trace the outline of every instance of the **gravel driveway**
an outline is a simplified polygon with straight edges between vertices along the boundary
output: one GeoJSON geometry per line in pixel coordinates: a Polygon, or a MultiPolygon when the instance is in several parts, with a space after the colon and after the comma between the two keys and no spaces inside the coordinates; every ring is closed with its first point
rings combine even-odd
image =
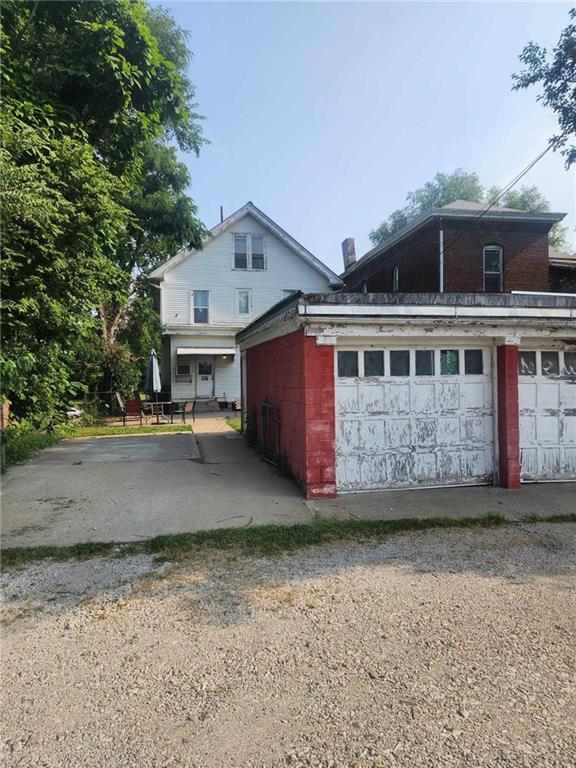
{"type": "Polygon", "coordinates": [[[5,766],[61,766],[242,768],[272,766],[404,767],[489,766],[573,768],[576,762],[576,524],[537,524],[485,530],[453,530],[394,536],[379,544],[350,544],[318,547],[270,559],[215,553],[158,568],[146,557],[45,564],[5,575],[3,757],[5,766]]]}

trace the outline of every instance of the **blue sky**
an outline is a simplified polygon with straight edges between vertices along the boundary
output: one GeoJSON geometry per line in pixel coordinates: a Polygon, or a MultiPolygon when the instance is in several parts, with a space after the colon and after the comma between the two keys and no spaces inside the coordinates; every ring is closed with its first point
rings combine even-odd
{"type": "MultiPolygon", "coordinates": [[[[228,215],[250,199],[334,270],[341,271],[341,240],[353,235],[359,256],[369,248],[368,232],[393,210],[403,205],[406,193],[422,185],[438,171],[449,172],[459,167],[478,173],[484,186],[506,184],[544,148],[556,125],[553,113],[536,102],[537,90],[511,92],[511,73],[519,70],[518,54],[531,38],[551,48],[568,22],[569,3],[368,3],[182,2],[161,3],[171,9],[179,25],[189,30],[194,59],[190,68],[207,137],[211,142],[198,157],[183,155],[193,177],[190,193],[198,205],[200,217],[209,228],[218,222],[220,204],[228,215]]],[[[567,211],[572,242],[576,225],[575,173],[565,171],[562,157],[549,153],[521,182],[537,185],[550,201],[553,210],[567,211]]]]}

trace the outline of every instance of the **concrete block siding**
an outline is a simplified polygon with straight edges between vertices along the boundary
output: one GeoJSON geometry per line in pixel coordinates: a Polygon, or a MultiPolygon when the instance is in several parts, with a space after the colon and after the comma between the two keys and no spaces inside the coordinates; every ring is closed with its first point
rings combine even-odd
{"type": "Polygon", "coordinates": [[[269,400],[280,408],[280,449],[286,458],[293,475],[309,498],[330,497],[336,495],[335,476],[334,394],[334,364],[333,347],[316,346],[316,338],[304,336],[303,329],[264,343],[247,351],[247,418],[256,417],[257,429],[261,427],[260,407],[263,401],[269,400]]]}

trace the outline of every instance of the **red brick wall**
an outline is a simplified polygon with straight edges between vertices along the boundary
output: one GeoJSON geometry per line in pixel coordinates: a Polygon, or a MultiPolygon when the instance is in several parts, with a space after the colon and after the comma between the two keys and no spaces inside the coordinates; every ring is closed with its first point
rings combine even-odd
{"type": "Polygon", "coordinates": [[[443,225],[445,254],[444,292],[483,292],[483,257],[482,250],[485,245],[500,245],[504,250],[504,291],[523,290],[550,291],[548,260],[548,225],[536,225],[527,223],[450,221],[444,221],[442,225],[438,222],[423,228],[365,266],[358,269],[346,281],[345,291],[360,292],[365,281],[369,292],[392,292],[392,273],[395,265],[399,266],[399,292],[435,292],[439,290],[439,229],[443,225]]]}
{"type": "Polygon", "coordinates": [[[498,436],[499,458],[499,483],[503,488],[520,488],[519,411],[518,372],[518,347],[508,345],[502,345],[497,347],[497,382],[498,404],[498,436]]]}
{"type": "Polygon", "coordinates": [[[539,291],[549,291],[548,240],[548,226],[524,224],[520,230],[518,224],[496,223],[444,222],[445,261],[445,292],[483,292],[483,261],[482,250],[485,245],[496,245],[502,247],[504,268],[503,291],[508,292],[516,290],[539,291]]]}
{"type": "Polygon", "coordinates": [[[334,348],[330,346],[317,346],[315,337],[307,337],[302,330],[262,343],[246,352],[247,403],[248,419],[255,418],[259,429],[262,403],[266,399],[280,408],[280,451],[285,456],[291,471],[308,498],[334,496],[336,492],[335,483],[334,348]]]}

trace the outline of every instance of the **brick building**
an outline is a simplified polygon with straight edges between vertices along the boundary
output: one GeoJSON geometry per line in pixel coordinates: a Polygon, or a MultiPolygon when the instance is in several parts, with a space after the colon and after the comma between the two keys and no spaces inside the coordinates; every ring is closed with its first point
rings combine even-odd
{"type": "Polygon", "coordinates": [[[351,292],[385,292],[508,293],[516,291],[543,292],[554,290],[574,279],[576,259],[565,254],[554,254],[549,250],[548,237],[551,227],[565,217],[563,213],[534,213],[498,207],[486,211],[481,204],[458,200],[442,208],[432,209],[412,219],[407,225],[356,261],[350,239],[344,241],[345,255],[344,290],[351,292]]]}
{"type": "Polygon", "coordinates": [[[495,483],[507,488],[517,488],[521,481],[576,479],[576,296],[459,293],[343,293],[296,295],[278,303],[236,335],[242,357],[243,427],[252,429],[268,454],[288,467],[308,498],[327,497],[350,491],[495,483]]]}

